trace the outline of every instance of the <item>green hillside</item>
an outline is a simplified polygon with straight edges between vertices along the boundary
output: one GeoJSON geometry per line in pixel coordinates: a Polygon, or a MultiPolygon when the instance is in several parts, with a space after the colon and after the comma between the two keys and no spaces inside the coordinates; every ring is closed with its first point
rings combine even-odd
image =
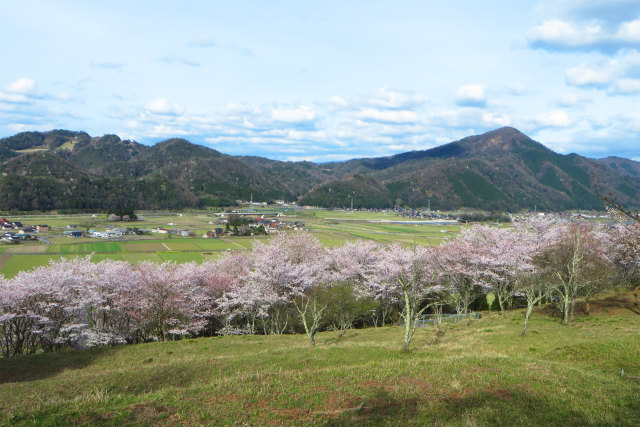
{"type": "Polygon", "coordinates": [[[453,209],[462,207],[516,211],[536,206],[550,210],[581,209],[604,209],[593,178],[596,168],[601,193],[608,194],[625,206],[637,207],[640,190],[640,163],[631,160],[612,157],[598,161],[574,154],[562,155],[554,152],[515,129],[506,127],[429,149],[396,154],[392,156],[323,164],[275,161],[255,156],[230,156],[180,138],[174,138],[149,146],[121,139],[115,135],[92,137],[85,133],[62,130],[46,132],[26,132],[0,139],[0,210],[105,210],[121,208],[150,209],[171,209],[231,206],[250,199],[267,202],[277,200],[328,207],[354,206],[360,208],[384,208],[397,206],[422,207],[430,203],[434,209],[453,209]]]}
{"type": "Polygon", "coordinates": [[[472,323],[445,324],[445,334],[437,339],[430,326],[416,331],[414,350],[408,353],[400,351],[401,327],[390,327],[320,333],[317,347],[309,347],[304,336],[230,336],[33,355],[0,360],[0,424],[5,425],[267,425],[559,425],[599,425],[634,426],[640,424],[640,364],[640,347],[637,343],[640,318],[626,295],[613,295],[595,305],[591,316],[578,316],[574,326],[562,327],[556,318],[549,317],[546,310],[534,312],[527,337],[520,337],[522,312],[508,312],[504,320],[490,312],[472,323]]]}

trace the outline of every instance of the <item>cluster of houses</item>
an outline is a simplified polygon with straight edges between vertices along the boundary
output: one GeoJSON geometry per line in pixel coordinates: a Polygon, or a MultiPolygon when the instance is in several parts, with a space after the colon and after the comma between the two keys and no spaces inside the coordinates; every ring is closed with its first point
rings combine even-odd
{"type": "Polygon", "coordinates": [[[7,243],[17,243],[21,240],[38,240],[34,233],[47,232],[49,231],[49,226],[45,225],[27,226],[18,221],[10,221],[5,218],[0,218],[0,228],[3,232],[0,238],[7,243]]]}
{"type": "Polygon", "coordinates": [[[437,220],[442,220],[451,221],[456,220],[459,218],[452,214],[448,214],[437,211],[423,211],[415,209],[394,209],[398,216],[406,218],[418,219],[437,220]]]}
{"type": "Polygon", "coordinates": [[[155,228],[151,229],[151,233],[163,234],[180,236],[181,237],[187,237],[192,236],[195,234],[190,230],[186,229],[170,228],[164,228],[158,227],[160,228],[155,228]]]}
{"type": "MultiPolygon", "coordinates": [[[[305,223],[299,221],[291,222],[282,221],[277,217],[266,217],[266,215],[262,215],[258,217],[249,217],[250,213],[243,213],[243,216],[247,217],[250,223],[237,227],[231,227],[227,218],[220,218],[216,220],[209,221],[209,224],[223,226],[225,227],[217,227],[205,233],[202,237],[207,238],[214,238],[228,236],[252,236],[258,234],[271,234],[285,229],[292,230],[305,230],[305,223]]],[[[238,213],[234,211],[231,215],[237,215],[238,213]]]]}
{"type": "Polygon", "coordinates": [[[114,227],[105,229],[104,231],[88,230],[87,237],[107,239],[120,238],[126,235],[143,235],[148,234],[152,231],[148,229],[139,228],[135,227],[131,228],[117,228],[114,227]]]}

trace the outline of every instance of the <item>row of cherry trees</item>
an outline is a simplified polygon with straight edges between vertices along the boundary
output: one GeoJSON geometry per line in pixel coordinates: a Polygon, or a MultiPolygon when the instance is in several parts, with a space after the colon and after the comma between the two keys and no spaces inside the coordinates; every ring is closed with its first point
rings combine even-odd
{"type": "MultiPolygon", "coordinates": [[[[631,270],[638,262],[620,243],[633,231],[623,226],[613,229],[586,222],[563,222],[533,218],[505,228],[476,225],[435,247],[380,246],[368,241],[350,242],[341,247],[326,249],[308,233],[279,234],[265,243],[256,241],[252,252],[232,253],[213,262],[183,264],[143,262],[135,265],[119,261],[90,262],[89,257],[57,261],[9,279],[0,279],[0,352],[4,357],[63,348],[174,339],[182,337],[231,333],[280,333],[299,330],[306,333],[311,344],[315,344],[316,333],[326,326],[325,319],[328,312],[339,312],[343,301],[327,299],[327,291],[346,288],[353,300],[369,300],[369,307],[382,315],[394,306],[404,322],[403,348],[408,348],[421,316],[427,311],[439,315],[446,307],[465,314],[474,300],[487,293],[493,293],[502,313],[515,295],[527,301],[523,335],[534,305],[546,296],[558,301],[564,325],[571,321],[576,300],[584,301],[618,280],[621,271],[631,270]]],[[[436,316],[437,332],[440,317],[436,316]]]]}

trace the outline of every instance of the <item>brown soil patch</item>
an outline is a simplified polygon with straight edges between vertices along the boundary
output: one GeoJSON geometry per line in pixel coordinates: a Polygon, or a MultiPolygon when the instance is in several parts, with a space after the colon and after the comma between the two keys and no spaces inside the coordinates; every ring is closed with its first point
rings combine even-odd
{"type": "MultiPolygon", "coordinates": [[[[603,297],[601,298],[597,297],[592,301],[590,301],[590,314],[602,316],[617,316],[622,314],[626,314],[630,311],[640,315],[640,287],[625,293],[603,297]]],[[[554,304],[547,304],[540,309],[536,309],[535,312],[551,316],[559,317],[560,313],[554,304]]],[[[574,312],[576,317],[586,316],[587,303],[583,301],[576,302],[574,312]]]]}
{"type": "Polygon", "coordinates": [[[512,400],[513,396],[513,395],[509,390],[500,388],[488,388],[486,391],[487,393],[500,399],[508,401],[508,400],[512,400]]]}
{"type": "Polygon", "coordinates": [[[435,391],[432,383],[427,382],[420,379],[406,376],[405,376],[398,379],[398,383],[409,386],[412,388],[421,390],[423,392],[431,394],[435,391]]]}
{"type": "Polygon", "coordinates": [[[263,423],[273,425],[297,425],[302,422],[309,421],[311,420],[311,415],[310,410],[306,409],[297,408],[287,409],[276,409],[274,408],[270,410],[270,414],[276,414],[276,419],[266,420],[261,420],[263,423]]]}
{"type": "Polygon", "coordinates": [[[332,393],[324,406],[323,411],[334,412],[340,413],[341,412],[358,406],[362,399],[355,396],[350,395],[346,393],[332,393]]]}
{"type": "Polygon", "coordinates": [[[42,245],[37,245],[39,246],[26,244],[24,245],[10,246],[5,249],[5,253],[10,254],[41,254],[46,252],[46,247],[42,245]]]}
{"type": "Polygon", "coordinates": [[[397,391],[398,387],[395,380],[391,380],[384,382],[382,381],[368,380],[361,383],[360,382],[360,386],[366,388],[383,390],[387,392],[392,392],[397,391]]]}
{"type": "Polygon", "coordinates": [[[132,410],[132,414],[135,418],[136,422],[140,422],[143,424],[153,424],[152,421],[157,421],[160,417],[164,418],[167,414],[173,414],[177,411],[175,407],[163,407],[165,406],[154,407],[150,402],[144,402],[146,403],[136,404],[131,406],[132,410]]]}
{"type": "Polygon", "coordinates": [[[4,267],[11,257],[11,255],[9,254],[1,254],[0,257],[0,269],[2,269],[4,267]]]}

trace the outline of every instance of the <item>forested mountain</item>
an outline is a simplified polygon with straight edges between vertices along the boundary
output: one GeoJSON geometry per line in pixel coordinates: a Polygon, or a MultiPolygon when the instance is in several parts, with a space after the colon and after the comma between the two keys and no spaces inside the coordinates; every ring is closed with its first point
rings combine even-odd
{"type": "Polygon", "coordinates": [[[337,207],[350,205],[352,197],[355,207],[425,206],[431,201],[432,208],[445,209],[460,207],[513,210],[537,208],[553,210],[603,208],[593,183],[594,166],[599,162],[597,174],[601,190],[627,206],[637,206],[640,193],[640,162],[612,157],[597,161],[574,154],[566,155],[557,154],[513,128],[506,127],[427,150],[409,152],[386,157],[357,159],[337,163],[285,162],[258,157],[232,156],[180,139],[171,139],[149,146],[121,139],[115,135],[92,137],[85,133],[60,130],[45,132],[25,132],[0,140],[0,210],[105,209],[128,207],[136,209],[170,209],[233,205],[238,200],[248,200],[252,193],[254,200],[265,201],[283,199],[304,204],[337,207]]]}

